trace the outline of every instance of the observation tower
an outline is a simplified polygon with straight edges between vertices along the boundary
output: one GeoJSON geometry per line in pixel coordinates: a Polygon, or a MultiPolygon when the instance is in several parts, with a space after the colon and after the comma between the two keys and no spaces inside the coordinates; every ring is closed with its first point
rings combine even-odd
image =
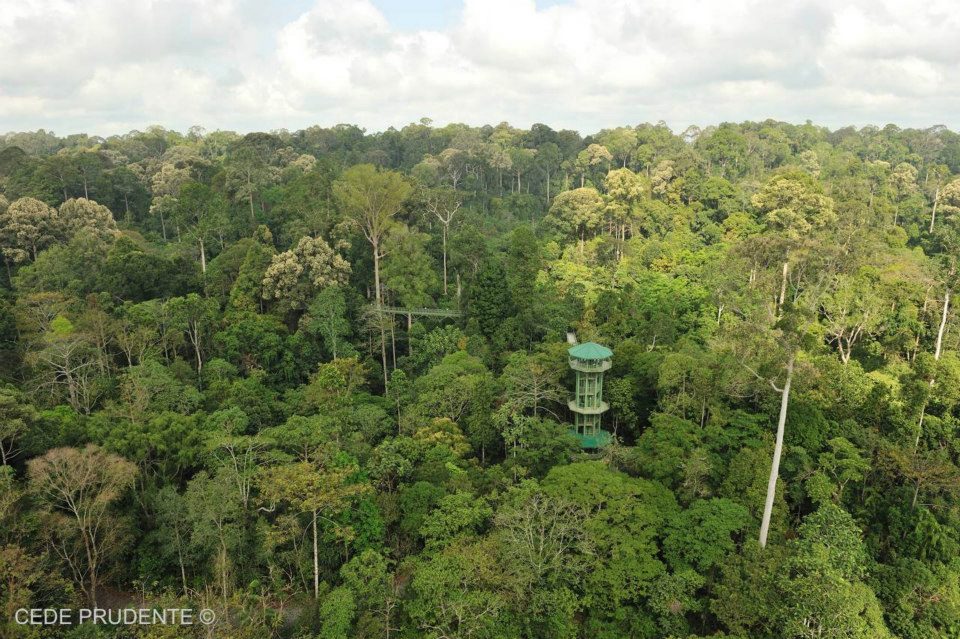
{"type": "Polygon", "coordinates": [[[593,342],[582,343],[568,348],[569,364],[576,374],[576,386],[574,398],[568,402],[568,406],[575,416],[574,428],[569,431],[578,438],[583,449],[598,449],[609,443],[612,439],[610,433],[600,428],[602,414],[608,410],[609,406],[602,398],[604,372],[611,367],[612,350],[593,342]]]}

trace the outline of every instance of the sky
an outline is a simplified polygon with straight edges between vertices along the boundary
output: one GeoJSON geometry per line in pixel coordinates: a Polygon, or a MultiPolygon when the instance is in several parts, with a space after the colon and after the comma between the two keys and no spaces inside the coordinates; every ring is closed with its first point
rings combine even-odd
{"type": "Polygon", "coordinates": [[[64,135],[79,132],[107,136],[157,124],[182,131],[193,125],[241,132],[351,123],[375,132],[429,118],[438,126],[457,121],[473,125],[508,123],[525,128],[537,122],[587,133],[610,127],[664,121],[678,132],[689,126],[771,118],[799,123],[809,120],[830,127],[896,124],[903,127],[960,126],[960,15],[951,1],[713,0],[247,0],[0,0],[0,132],[45,129],[64,135]]]}

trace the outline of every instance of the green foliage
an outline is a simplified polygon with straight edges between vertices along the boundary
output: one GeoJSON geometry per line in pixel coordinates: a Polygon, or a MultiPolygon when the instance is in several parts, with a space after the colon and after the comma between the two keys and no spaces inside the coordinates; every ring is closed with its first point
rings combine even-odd
{"type": "MultiPolygon", "coordinates": [[[[218,611],[217,637],[621,638],[948,637],[960,635],[960,363],[956,328],[960,137],[949,129],[826,128],[767,120],[672,132],[663,124],[613,127],[588,136],[549,128],[416,124],[371,134],[351,125],[269,133],[141,131],[104,138],[36,132],[0,136],[0,608],[37,607],[71,608],[123,598],[218,611]],[[609,447],[584,451],[570,434],[572,377],[566,352],[571,331],[580,342],[600,341],[615,353],[602,382],[609,447]],[[454,316],[386,314],[377,306],[442,307],[454,316]]],[[[96,636],[117,637],[119,629],[96,627],[96,636]]]]}
{"type": "Polygon", "coordinates": [[[504,319],[512,315],[512,304],[509,290],[506,285],[506,272],[502,264],[497,261],[488,261],[482,267],[477,274],[469,290],[468,311],[471,318],[475,319],[481,333],[490,339],[497,331],[504,319]]]}
{"type": "Polygon", "coordinates": [[[738,539],[750,523],[749,513],[745,507],[730,500],[721,498],[696,501],[669,522],[663,543],[664,555],[668,563],[676,570],[691,568],[702,574],[707,573],[721,564],[736,548],[738,539]]]}

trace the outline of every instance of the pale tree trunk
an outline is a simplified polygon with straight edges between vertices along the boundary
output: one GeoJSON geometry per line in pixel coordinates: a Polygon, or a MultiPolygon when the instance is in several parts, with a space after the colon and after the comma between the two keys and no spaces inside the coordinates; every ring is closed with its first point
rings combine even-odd
{"type": "Polygon", "coordinates": [[[185,570],[185,566],[182,553],[182,544],[179,531],[176,532],[177,538],[177,542],[178,558],[181,575],[183,596],[186,597],[188,591],[187,580],[185,570]]]}
{"type": "Polygon", "coordinates": [[[199,329],[198,327],[194,333],[193,341],[194,345],[197,364],[197,370],[199,374],[202,370],[202,359],[200,347],[200,340],[199,329]]]}
{"type": "Polygon", "coordinates": [[[783,265],[782,274],[782,278],[780,292],[777,302],[776,313],[776,317],[779,318],[785,300],[789,269],[789,261],[785,261],[783,265]]]}
{"type": "Polygon", "coordinates": [[[312,528],[313,538],[313,574],[314,596],[315,600],[319,598],[319,571],[318,548],[318,526],[317,522],[318,514],[316,510],[313,510],[312,528]]]}
{"type": "MultiPolygon", "coordinates": [[[[379,313],[382,306],[379,266],[380,255],[379,254],[379,241],[371,241],[373,249],[375,288],[375,299],[377,308],[379,313]]],[[[380,326],[381,340],[381,349],[383,372],[384,384],[385,390],[388,385],[387,362],[385,343],[386,336],[381,316],[378,321],[380,326]]]]}
{"type": "Polygon", "coordinates": [[[224,543],[221,539],[220,564],[221,562],[221,579],[222,595],[225,608],[226,606],[228,591],[227,560],[227,551],[224,543]]]}
{"type": "Polygon", "coordinates": [[[392,367],[394,371],[396,368],[396,349],[395,326],[395,316],[391,316],[391,324],[390,328],[391,340],[392,367]]]}
{"type": "Polygon", "coordinates": [[[204,243],[202,239],[200,239],[199,242],[200,253],[202,273],[205,274],[206,270],[206,265],[205,248],[204,243]]]}
{"type": "Polygon", "coordinates": [[[388,387],[387,358],[385,340],[386,336],[382,321],[382,316],[377,320],[380,325],[381,341],[381,352],[383,372],[384,386],[386,391],[388,387]]]}
{"type": "Polygon", "coordinates": [[[448,278],[447,255],[447,247],[448,225],[444,223],[442,234],[443,260],[443,290],[445,298],[448,294],[448,278]]]}
{"type": "Polygon", "coordinates": [[[97,554],[94,548],[95,540],[84,530],[83,536],[88,565],[90,590],[89,597],[93,606],[96,607],[97,603],[98,577],[98,565],[97,554]]]}
{"type": "Polygon", "coordinates": [[[252,187],[252,181],[250,173],[248,171],[247,176],[248,199],[249,205],[249,211],[251,223],[255,225],[256,219],[255,220],[254,203],[254,197],[252,187]]]}
{"type": "MultiPolygon", "coordinates": [[[[935,346],[934,359],[938,362],[942,353],[942,342],[946,327],[949,312],[949,308],[951,297],[951,291],[947,287],[944,297],[944,302],[942,315],[938,330],[935,346]]],[[[915,442],[915,450],[919,445],[919,441],[922,434],[927,401],[924,401],[918,422],[918,427],[915,442]]],[[[932,389],[935,383],[935,376],[932,375],[929,381],[929,385],[932,389]]]]}
{"type": "Polygon", "coordinates": [[[759,542],[762,549],[766,546],[772,512],[776,491],[780,461],[782,453],[784,434],[794,367],[795,355],[791,355],[787,365],[787,376],[783,388],[779,389],[781,393],[781,403],[774,451],[768,483],[764,508],[759,536],[759,542]]]}
{"type": "Polygon", "coordinates": [[[928,231],[933,234],[938,202],[939,200],[939,193],[940,189],[938,184],[936,189],[933,203],[930,222],[928,231]]]}
{"type": "Polygon", "coordinates": [[[381,291],[380,281],[379,264],[380,259],[378,241],[373,244],[374,271],[375,283],[375,299],[378,307],[382,306],[381,291]]]}
{"type": "Polygon", "coordinates": [[[947,322],[951,297],[951,290],[947,287],[944,297],[944,302],[941,320],[938,331],[935,348],[935,360],[939,361],[942,351],[942,342],[947,322]]]}

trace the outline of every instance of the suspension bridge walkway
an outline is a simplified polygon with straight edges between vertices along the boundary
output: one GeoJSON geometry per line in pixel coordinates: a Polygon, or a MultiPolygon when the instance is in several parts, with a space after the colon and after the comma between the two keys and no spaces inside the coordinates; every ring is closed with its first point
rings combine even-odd
{"type": "Polygon", "coordinates": [[[376,310],[382,313],[401,315],[408,315],[449,318],[458,318],[463,315],[460,311],[451,309],[433,308],[420,307],[422,308],[383,306],[375,306],[376,310]]]}

